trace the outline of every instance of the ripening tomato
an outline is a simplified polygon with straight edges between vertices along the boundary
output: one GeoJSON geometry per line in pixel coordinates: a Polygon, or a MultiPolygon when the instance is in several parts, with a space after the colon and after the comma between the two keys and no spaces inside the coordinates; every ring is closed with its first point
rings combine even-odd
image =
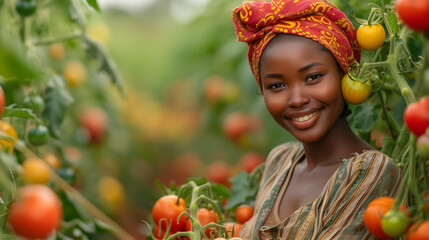
{"type": "Polygon", "coordinates": [[[56,42],[58,43],[54,43],[49,46],[49,54],[51,58],[57,60],[62,58],[64,54],[64,47],[62,43],[56,42]]]}
{"type": "Polygon", "coordinates": [[[368,83],[364,83],[347,74],[342,78],[341,83],[341,88],[343,97],[348,103],[353,104],[359,104],[364,102],[368,99],[371,94],[372,89],[372,85],[368,83]]]}
{"type": "MultiPolygon", "coordinates": [[[[185,228],[187,219],[186,215],[183,214],[179,220],[179,215],[184,212],[186,212],[186,204],[184,200],[175,195],[165,195],[158,199],[155,203],[152,209],[152,215],[153,219],[156,224],[160,224],[161,219],[167,220],[168,224],[171,224],[170,233],[174,233],[182,230],[185,228]]],[[[167,230],[167,225],[166,221],[161,221],[161,230],[167,230]]]]}
{"type": "Polygon", "coordinates": [[[243,225],[243,224],[236,222],[225,222],[224,225],[226,229],[226,230],[231,237],[238,237],[240,232],[243,225]],[[232,233],[233,231],[233,235],[232,233]]]}
{"type": "Polygon", "coordinates": [[[6,102],[5,104],[5,96],[3,88],[0,85],[0,117],[2,116],[5,106],[6,102]]]}
{"type": "Polygon", "coordinates": [[[415,30],[421,31],[425,31],[429,30],[429,1],[425,0],[396,0],[395,5],[396,11],[399,17],[406,25],[415,30]]]}
{"type": "Polygon", "coordinates": [[[18,189],[17,197],[11,206],[8,218],[8,222],[14,232],[18,235],[27,238],[45,238],[47,237],[60,226],[62,219],[62,206],[61,201],[54,191],[45,185],[27,185],[18,189]]]}
{"type": "Polygon", "coordinates": [[[105,176],[101,178],[100,179],[98,183],[98,191],[102,199],[109,207],[114,208],[111,210],[116,210],[119,206],[123,204],[125,199],[125,191],[123,186],[121,182],[117,179],[113,177],[109,176],[105,176]]]}
{"type": "Polygon", "coordinates": [[[414,134],[418,136],[420,136],[425,133],[426,130],[429,126],[429,95],[423,97],[416,102],[409,104],[406,108],[404,112],[404,119],[405,123],[410,131],[414,134]]]}
{"type": "Polygon", "coordinates": [[[246,171],[247,173],[251,173],[254,169],[265,161],[265,157],[261,154],[256,152],[246,152],[246,153],[242,155],[239,161],[240,161],[240,165],[242,169],[246,171]]]}
{"type": "Polygon", "coordinates": [[[73,87],[81,85],[86,79],[87,75],[87,71],[85,67],[80,61],[74,60],[66,63],[63,69],[63,75],[67,81],[67,85],[71,87],[73,87]]]}
{"type": "Polygon", "coordinates": [[[381,47],[384,43],[386,35],[383,26],[380,24],[377,24],[373,25],[362,25],[358,28],[356,38],[360,46],[364,49],[369,51],[373,51],[376,50],[381,47]]]}
{"type": "Polygon", "coordinates": [[[79,117],[79,121],[82,127],[87,131],[89,140],[92,143],[96,143],[94,144],[100,143],[103,139],[105,135],[107,126],[107,116],[103,109],[95,107],[91,107],[83,110],[79,117]]]}
{"type": "Polygon", "coordinates": [[[8,149],[8,151],[11,155],[13,152],[13,146],[18,138],[17,134],[13,126],[8,122],[4,121],[0,121],[0,131],[1,131],[11,136],[14,140],[15,141],[11,141],[4,139],[0,139],[0,149],[4,150],[7,149],[8,149]]]}
{"type": "Polygon", "coordinates": [[[254,210],[252,206],[245,204],[241,204],[243,205],[238,206],[236,210],[235,211],[236,218],[239,223],[244,223],[246,222],[253,216],[254,210]]]}
{"type": "MultiPolygon", "coordinates": [[[[219,219],[218,215],[215,211],[204,208],[199,208],[197,212],[197,218],[201,226],[203,227],[208,224],[212,222],[217,223],[219,219]]],[[[205,232],[206,237],[210,239],[211,233],[215,235],[216,228],[207,228],[205,232]]],[[[192,222],[189,218],[186,223],[185,231],[191,231],[192,226],[192,222]]]]}
{"type": "Polygon", "coordinates": [[[406,239],[409,240],[428,240],[429,238],[429,220],[425,220],[427,221],[420,222],[416,222],[408,229],[406,239]]]}
{"type": "Polygon", "coordinates": [[[389,236],[393,238],[397,238],[405,234],[406,230],[407,230],[410,223],[410,219],[405,212],[398,210],[388,210],[390,211],[386,212],[382,219],[381,224],[384,233],[389,236]]]}
{"type": "Polygon", "coordinates": [[[61,167],[61,163],[59,159],[55,154],[51,153],[47,153],[43,155],[42,159],[51,166],[55,169],[59,169],[61,167]]]}
{"type": "Polygon", "coordinates": [[[40,125],[30,129],[27,134],[28,140],[32,145],[37,146],[43,145],[47,143],[49,139],[49,131],[47,127],[42,125],[40,125]]]}
{"type": "Polygon", "coordinates": [[[225,162],[221,161],[213,161],[208,167],[206,171],[205,176],[206,177],[208,181],[219,184],[222,184],[226,186],[230,186],[231,182],[229,181],[230,175],[229,171],[229,167],[225,162]]]}
{"type": "Polygon", "coordinates": [[[24,182],[28,183],[37,184],[45,184],[49,182],[52,172],[51,168],[48,165],[48,164],[41,160],[37,158],[28,158],[23,162],[21,175],[24,182]]]}
{"type": "Polygon", "coordinates": [[[416,145],[417,152],[424,157],[429,158],[429,139],[428,134],[422,134],[422,135],[418,137],[416,145]]]}
{"type": "Polygon", "coordinates": [[[223,131],[226,136],[233,141],[238,142],[242,138],[248,133],[258,130],[260,127],[260,122],[257,118],[242,112],[232,112],[226,116],[223,122],[223,131]]]}

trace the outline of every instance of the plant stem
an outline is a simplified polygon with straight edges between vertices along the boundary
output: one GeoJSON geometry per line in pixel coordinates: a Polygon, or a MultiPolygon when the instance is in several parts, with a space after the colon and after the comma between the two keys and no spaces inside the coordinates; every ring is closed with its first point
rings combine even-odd
{"type": "Polygon", "coordinates": [[[381,105],[382,113],[382,114],[386,121],[390,132],[393,139],[395,139],[398,137],[400,130],[400,129],[397,123],[393,118],[391,114],[387,111],[386,105],[384,100],[383,95],[381,91],[378,91],[377,94],[378,97],[381,105]]]}

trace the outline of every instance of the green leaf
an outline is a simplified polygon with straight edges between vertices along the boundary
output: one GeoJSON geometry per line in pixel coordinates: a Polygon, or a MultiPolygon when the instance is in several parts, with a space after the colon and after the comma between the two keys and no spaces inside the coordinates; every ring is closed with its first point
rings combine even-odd
{"type": "Polygon", "coordinates": [[[392,32],[395,34],[397,33],[399,29],[397,21],[397,17],[395,13],[391,12],[387,12],[387,19],[391,28],[392,32]]]}
{"type": "Polygon", "coordinates": [[[258,184],[254,185],[255,184],[251,184],[251,178],[249,174],[243,171],[240,171],[235,177],[230,179],[230,180],[232,184],[231,190],[232,188],[232,193],[226,205],[225,204],[225,209],[231,209],[239,205],[244,204],[248,204],[255,199],[259,186],[258,184]]]}
{"type": "Polygon", "coordinates": [[[99,12],[101,11],[98,5],[97,0],[86,0],[89,5],[97,11],[99,12]]]}
{"type": "Polygon", "coordinates": [[[16,104],[12,104],[6,107],[5,108],[2,117],[15,117],[27,119],[34,119],[38,121],[39,121],[38,117],[33,113],[32,109],[20,108],[13,108],[17,105],[16,104]]]}
{"type": "Polygon", "coordinates": [[[386,155],[391,156],[396,145],[396,141],[393,138],[386,136],[384,137],[383,138],[383,145],[381,151],[386,154],[386,155]]]}
{"type": "Polygon", "coordinates": [[[353,106],[352,111],[352,113],[348,118],[349,123],[352,129],[356,130],[354,131],[368,132],[373,129],[374,126],[378,118],[378,116],[375,110],[373,105],[367,102],[366,103],[358,105],[353,106]]]}
{"type": "Polygon", "coordinates": [[[56,138],[60,138],[60,128],[65,116],[65,114],[69,106],[73,101],[72,97],[66,88],[64,80],[60,76],[56,75],[52,75],[51,81],[49,83],[45,93],[45,97],[46,105],[44,110],[42,114],[43,118],[48,121],[48,127],[52,136],[56,138]]]}

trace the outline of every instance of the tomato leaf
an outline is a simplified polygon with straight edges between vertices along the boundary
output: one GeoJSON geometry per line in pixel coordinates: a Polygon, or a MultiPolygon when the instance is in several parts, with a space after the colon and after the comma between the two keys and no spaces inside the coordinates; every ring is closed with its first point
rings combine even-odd
{"type": "Polygon", "coordinates": [[[94,9],[99,12],[101,11],[98,5],[97,0],[86,0],[89,5],[94,9]]]}
{"type": "Polygon", "coordinates": [[[230,179],[230,180],[232,184],[231,190],[232,188],[232,193],[226,205],[225,204],[225,209],[230,209],[235,207],[241,204],[248,204],[252,201],[253,201],[255,197],[258,190],[259,186],[258,184],[252,184],[252,180],[249,174],[243,171],[241,171],[233,178],[230,179]]]}
{"type": "Polygon", "coordinates": [[[397,21],[397,17],[395,13],[391,12],[387,12],[387,19],[391,28],[392,32],[395,34],[397,33],[399,29],[397,21]]]}
{"type": "Polygon", "coordinates": [[[396,145],[396,141],[390,137],[389,136],[385,136],[384,138],[383,136],[383,145],[381,151],[386,154],[386,155],[391,156],[396,145]]]}
{"type": "Polygon", "coordinates": [[[61,134],[60,129],[62,123],[66,112],[69,105],[73,102],[73,98],[67,90],[65,85],[65,81],[61,77],[57,75],[53,75],[49,83],[45,93],[45,97],[46,105],[44,110],[42,114],[43,118],[49,122],[48,127],[52,136],[56,138],[59,138],[61,134]]]}
{"type": "Polygon", "coordinates": [[[35,115],[31,109],[21,108],[13,108],[17,105],[16,104],[12,104],[6,107],[5,108],[2,117],[15,117],[27,119],[32,119],[39,120],[37,116],[35,115]]]}
{"type": "Polygon", "coordinates": [[[378,116],[375,110],[373,105],[367,102],[362,104],[356,105],[353,106],[352,113],[348,118],[351,128],[355,130],[355,131],[359,130],[363,132],[367,132],[371,130],[374,126],[378,118],[378,116]]]}

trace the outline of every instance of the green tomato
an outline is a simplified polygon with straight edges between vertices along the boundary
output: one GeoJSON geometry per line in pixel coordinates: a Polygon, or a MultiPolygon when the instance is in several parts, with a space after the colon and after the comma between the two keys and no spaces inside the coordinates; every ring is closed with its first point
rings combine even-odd
{"type": "Polygon", "coordinates": [[[36,0],[18,0],[15,5],[17,13],[22,17],[27,17],[34,14],[36,10],[37,2],[36,0]]]}
{"type": "Polygon", "coordinates": [[[41,96],[37,95],[33,95],[25,98],[24,103],[24,107],[32,109],[37,115],[41,114],[45,107],[45,103],[43,98],[41,96]]]}
{"type": "Polygon", "coordinates": [[[49,132],[47,127],[42,125],[37,126],[29,130],[28,135],[28,139],[31,144],[37,146],[46,144],[49,138],[49,132]]]}
{"type": "Polygon", "coordinates": [[[396,238],[401,236],[405,234],[408,227],[410,223],[410,220],[406,213],[403,212],[398,210],[389,210],[383,217],[381,221],[381,226],[385,234],[393,238],[396,238]]]}

